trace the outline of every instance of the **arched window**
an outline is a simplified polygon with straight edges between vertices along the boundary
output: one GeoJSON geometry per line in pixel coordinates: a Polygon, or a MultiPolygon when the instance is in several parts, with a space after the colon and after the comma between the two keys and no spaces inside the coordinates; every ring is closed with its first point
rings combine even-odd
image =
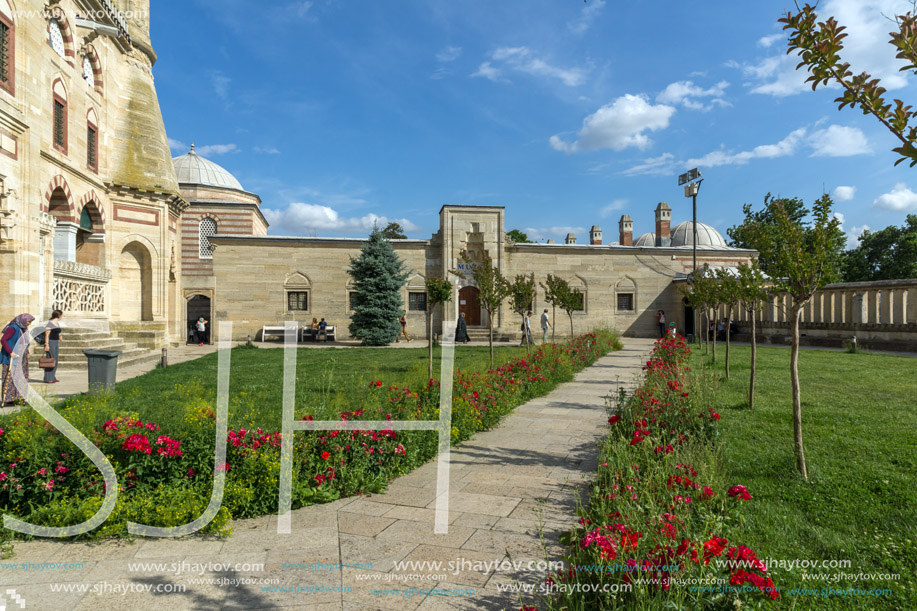
{"type": "Polygon", "coordinates": [[[14,87],[15,77],[15,31],[12,19],[12,13],[6,0],[0,0],[0,88],[11,94],[15,93],[14,87]]]}
{"type": "Polygon", "coordinates": [[[66,52],[63,34],[59,23],[55,18],[49,21],[48,29],[49,37],[49,44],[54,51],[63,59],[65,56],[66,52]]]}
{"type": "Polygon", "coordinates": [[[311,311],[310,295],[311,289],[311,281],[306,275],[300,272],[294,272],[286,277],[284,284],[284,289],[286,300],[286,310],[289,312],[307,312],[311,311]]]}
{"type": "Polygon", "coordinates": [[[82,76],[84,80],[88,84],[90,88],[95,88],[95,77],[93,68],[92,63],[88,55],[83,57],[82,70],[82,76]]]}
{"type": "Polygon", "coordinates": [[[52,115],[53,127],[53,131],[52,135],[54,148],[65,154],[67,153],[68,143],[68,112],[67,93],[61,80],[57,78],[53,85],[52,98],[53,96],[53,111],[52,115]]]}
{"type": "Polygon", "coordinates": [[[200,221],[199,230],[199,255],[201,259],[212,259],[213,255],[213,246],[209,239],[217,233],[217,225],[216,221],[210,218],[205,218],[200,221]]]}
{"type": "Polygon", "coordinates": [[[87,167],[93,171],[98,172],[99,163],[98,156],[98,122],[95,110],[91,109],[87,115],[87,167]]]}
{"type": "Polygon", "coordinates": [[[617,314],[636,314],[637,304],[637,289],[635,281],[628,277],[623,277],[615,286],[615,305],[617,314]]]}

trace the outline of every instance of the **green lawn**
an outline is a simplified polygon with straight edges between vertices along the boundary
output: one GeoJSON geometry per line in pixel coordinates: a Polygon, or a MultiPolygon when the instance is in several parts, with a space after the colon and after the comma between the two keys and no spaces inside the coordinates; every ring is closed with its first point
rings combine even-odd
{"type": "MultiPolygon", "coordinates": [[[[713,395],[722,417],[720,444],[729,483],[746,485],[753,498],[747,506],[742,540],[762,557],[777,560],[850,560],[849,568],[782,569],[769,563],[769,572],[783,592],[781,607],[804,609],[917,609],[917,486],[917,358],[802,349],[800,356],[804,442],[810,481],[805,484],[797,473],[793,448],[789,364],[790,351],[786,348],[764,347],[758,349],[758,381],[754,412],[746,407],[750,347],[732,347],[731,380],[721,380],[713,395]],[[791,588],[824,589],[893,589],[892,596],[786,596],[791,588]],[[899,581],[846,577],[859,574],[900,574],[899,581]],[[802,579],[805,574],[841,574],[837,582],[802,579]]],[[[722,378],[724,350],[718,345],[716,366],[693,345],[692,366],[713,368],[722,378]]]]}

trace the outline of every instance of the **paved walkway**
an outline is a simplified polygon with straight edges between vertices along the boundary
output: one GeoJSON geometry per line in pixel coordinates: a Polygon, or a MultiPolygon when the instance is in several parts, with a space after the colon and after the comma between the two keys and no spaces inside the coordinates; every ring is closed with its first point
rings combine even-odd
{"type": "Polygon", "coordinates": [[[524,569],[528,561],[558,560],[563,552],[557,538],[574,523],[574,511],[586,480],[597,468],[596,442],[602,437],[607,417],[604,397],[635,381],[653,341],[627,338],[624,349],[607,356],[548,395],[519,407],[498,429],[482,433],[452,452],[449,533],[433,535],[437,463],[430,463],[393,482],[385,493],[303,508],[293,512],[291,535],[276,534],[276,516],[234,521],[234,534],[228,538],[140,539],[131,543],[116,541],[93,544],[41,540],[16,543],[14,557],[4,562],[82,563],[79,569],[0,569],[0,584],[21,594],[30,609],[57,610],[162,609],[304,609],[361,611],[383,609],[431,611],[450,609],[519,609],[520,595],[501,592],[498,586],[516,582],[541,583],[547,571],[524,569]],[[190,579],[277,579],[277,585],[301,592],[263,591],[263,584],[197,584],[190,579]],[[395,569],[399,561],[440,561],[444,569],[395,569]],[[481,563],[520,561],[523,568],[505,570],[483,569],[481,563]],[[89,592],[51,592],[54,584],[84,585],[89,592]],[[182,593],[122,591],[150,586],[155,590],[186,586],[182,593]],[[435,587],[454,595],[418,593],[435,587]],[[132,563],[160,563],[139,570],[132,563]],[[264,564],[263,570],[253,570],[245,564],[264,564]],[[373,592],[386,589],[394,594],[373,592]]]}

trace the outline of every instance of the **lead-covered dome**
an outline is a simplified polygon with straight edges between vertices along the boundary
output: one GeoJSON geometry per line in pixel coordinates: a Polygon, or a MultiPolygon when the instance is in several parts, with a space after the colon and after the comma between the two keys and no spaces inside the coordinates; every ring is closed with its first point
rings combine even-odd
{"type": "MultiPolygon", "coordinates": [[[[710,226],[697,221],[697,246],[700,247],[706,246],[720,248],[727,248],[727,245],[720,233],[710,226]]],[[[686,221],[679,224],[672,230],[671,237],[671,246],[673,247],[693,245],[693,221],[686,221]]]]}
{"type": "Polygon", "coordinates": [[[245,191],[239,181],[229,172],[219,165],[195,153],[193,144],[187,154],[172,159],[178,183],[182,185],[198,185],[231,189],[245,191]]]}
{"type": "Polygon", "coordinates": [[[655,247],[655,243],[656,239],[655,233],[645,233],[639,237],[633,242],[633,246],[638,247],[655,247]]]}

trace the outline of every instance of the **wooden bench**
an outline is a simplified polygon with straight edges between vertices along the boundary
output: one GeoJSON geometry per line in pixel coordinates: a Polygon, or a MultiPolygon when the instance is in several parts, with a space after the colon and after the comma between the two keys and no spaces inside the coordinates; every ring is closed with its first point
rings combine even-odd
{"type": "MultiPolygon", "coordinates": [[[[272,336],[284,339],[285,335],[286,327],[282,325],[265,325],[262,329],[261,341],[264,342],[267,336],[272,336]]],[[[298,336],[298,329],[294,329],[294,337],[298,336]]]]}

